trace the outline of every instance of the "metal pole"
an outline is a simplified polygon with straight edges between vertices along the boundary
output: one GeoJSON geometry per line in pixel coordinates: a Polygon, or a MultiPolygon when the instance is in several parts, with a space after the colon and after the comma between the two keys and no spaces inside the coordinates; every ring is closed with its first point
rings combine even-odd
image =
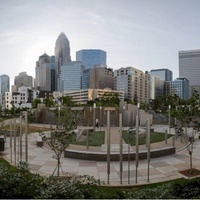
{"type": "Polygon", "coordinates": [[[14,120],[14,156],[15,166],[16,164],[16,117],[14,120]]]}
{"type": "Polygon", "coordinates": [[[135,181],[137,184],[137,178],[138,172],[137,174],[138,170],[138,162],[139,154],[138,156],[139,152],[139,109],[140,105],[138,102],[138,106],[136,118],[136,152],[135,156],[136,166],[136,177],[135,181]]]}
{"type": "Polygon", "coordinates": [[[95,112],[96,104],[95,102],[93,105],[93,128],[95,133],[95,125],[96,125],[95,123],[96,119],[95,121],[96,115],[95,117],[96,113],[95,112]]]}
{"type": "Polygon", "coordinates": [[[137,184],[137,176],[138,164],[138,160],[139,146],[139,123],[138,114],[136,117],[136,151],[135,155],[136,169],[136,177],[135,181],[137,184]]]}
{"type": "Polygon", "coordinates": [[[147,133],[146,131],[147,137],[147,157],[148,169],[147,176],[147,180],[149,183],[149,174],[150,168],[149,170],[150,162],[150,120],[149,119],[146,121],[147,125],[147,131],[146,129],[147,133]]]}
{"type": "Polygon", "coordinates": [[[165,144],[167,144],[167,130],[165,130],[165,144]]]}
{"type": "Polygon", "coordinates": [[[87,129],[87,150],[89,147],[89,132],[88,134],[89,131],[87,129]]]}
{"type": "Polygon", "coordinates": [[[22,117],[20,114],[20,161],[22,161],[22,117]]]}
{"type": "Polygon", "coordinates": [[[101,120],[102,116],[102,112],[101,114],[102,110],[102,107],[100,105],[100,125],[99,123],[100,127],[100,131],[101,131],[101,127],[102,119],[101,120]]]}
{"type": "Polygon", "coordinates": [[[130,133],[129,131],[128,142],[128,184],[130,184],[130,133]]]}
{"type": "Polygon", "coordinates": [[[119,114],[119,118],[120,132],[120,184],[122,184],[122,179],[123,165],[123,151],[122,136],[122,114],[119,114]]]}
{"type": "Polygon", "coordinates": [[[107,182],[109,185],[109,181],[110,169],[110,110],[108,110],[107,113],[107,172],[108,178],[107,182]]]}
{"type": "Polygon", "coordinates": [[[170,119],[171,121],[170,117],[170,113],[171,105],[169,105],[169,134],[171,134],[171,130],[170,125],[171,127],[170,123],[170,119]]]}
{"type": "Polygon", "coordinates": [[[10,152],[11,164],[12,162],[12,131],[13,133],[12,128],[12,120],[10,120],[10,152]]]}
{"type": "Polygon", "coordinates": [[[25,145],[25,153],[26,151],[25,156],[25,160],[28,164],[28,122],[27,115],[27,111],[25,111],[25,142],[26,140],[25,145]]]}

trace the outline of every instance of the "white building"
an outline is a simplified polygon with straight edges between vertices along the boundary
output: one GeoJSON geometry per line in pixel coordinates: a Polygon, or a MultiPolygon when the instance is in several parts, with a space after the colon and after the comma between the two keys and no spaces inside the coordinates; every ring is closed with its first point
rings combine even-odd
{"type": "Polygon", "coordinates": [[[119,91],[123,91],[126,99],[142,103],[149,103],[150,95],[149,76],[149,75],[144,73],[144,72],[133,67],[127,67],[125,68],[121,68],[117,70],[114,71],[115,81],[115,89],[119,91]]]}

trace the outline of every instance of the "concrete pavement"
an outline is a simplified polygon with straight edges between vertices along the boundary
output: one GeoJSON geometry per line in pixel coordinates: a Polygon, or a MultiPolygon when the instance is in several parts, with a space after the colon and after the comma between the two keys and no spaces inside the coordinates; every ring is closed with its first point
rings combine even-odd
{"type": "MultiPolygon", "coordinates": [[[[140,160],[139,162],[137,182],[135,177],[136,171],[135,161],[130,161],[130,185],[146,184],[171,180],[183,177],[185,177],[178,172],[181,170],[189,168],[189,155],[186,149],[180,151],[173,155],[156,158],[151,159],[149,167],[150,171],[149,182],[147,182],[148,166],[147,160],[140,160]]],[[[29,167],[32,172],[38,173],[42,175],[50,175],[54,172],[56,165],[56,161],[53,157],[53,153],[49,149],[36,146],[36,139],[39,134],[37,133],[31,133],[28,137],[28,159],[29,167]]],[[[62,157],[61,162],[62,169],[60,172],[61,175],[67,173],[79,175],[89,175],[106,183],[108,179],[107,170],[107,162],[101,162],[93,161],[81,160],[66,158],[62,157]]],[[[120,185],[120,165],[119,161],[114,161],[116,162],[111,162],[111,166],[109,178],[109,185],[120,185]]],[[[15,157],[12,151],[12,161],[11,159],[10,142],[10,138],[7,137],[5,145],[5,151],[2,153],[0,155],[13,164],[15,164],[15,157]]],[[[200,156],[199,152],[200,148],[200,143],[196,141],[193,154],[193,166],[200,170],[200,156]]],[[[122,185],[128,185],[128,161],[123,161],[122,185]]],[[[118,143],[118,127],[111,127],[111,143],[114,144],[118,143]]],[[[152,127],[156,131],[165,132],[168,126],[162,125],[153,125],[152,127]]],[[[23,135],[23,162],[25,159],[25,138],[23,135]]],[[[165,142],[157,144],[151,145],[151,148],[159,148],[159,146],[163,146],[165,142]]],[[[176,141],[176,145],[179,150],[184,146],[181,143],[176,141]]],[[[100,151],[100,147],[94,148],[90,147],[90,151],[92,149],[95,151],[100,151]]],[[[20,159],[19,157],[17,153],[16,160],[16,164],[20,159]]],[[[171,141],[169,140],[167,145],[172,145],[171,141]]],[[[82,146],[78,148],[86,149],[86,147],[82,146]]],[[[144,144],[139,149],[145,148],[144,144]]],[[[17,145],[17,152],[19,150],[17,145]]],[[[174,134],[173,130],[170,131],[174,134]]],[[[71,148],[75,148],[72,145],[71,148]]]]}

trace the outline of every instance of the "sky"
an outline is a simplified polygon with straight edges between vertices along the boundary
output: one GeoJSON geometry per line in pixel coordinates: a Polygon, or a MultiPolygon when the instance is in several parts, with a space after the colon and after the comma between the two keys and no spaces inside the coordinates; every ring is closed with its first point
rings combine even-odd
{"type": "Polygon", "coordinates": [[[0,0],[0,75],[5,74],[10,75],[10,84],[13,85],[15,76],[18,76],[20,72],[25,72],[35,78],[35,70],[36,62],[40,56],[45,52],[49,55],[54,55],[55,42],[61,31],[65,33],[70,42],[71,54],[72,60],[75,60],[76,51],[83,49],[101,49],[107,52],[107,67],[115,69],[131,66],[146,72],[155,69],[167,68],[173,71],[173,78],[175,79],[179,76],[178,69],[178,52],[182,50],[191,50],[200,49],[200,0],[55,0],[0,0]]]}

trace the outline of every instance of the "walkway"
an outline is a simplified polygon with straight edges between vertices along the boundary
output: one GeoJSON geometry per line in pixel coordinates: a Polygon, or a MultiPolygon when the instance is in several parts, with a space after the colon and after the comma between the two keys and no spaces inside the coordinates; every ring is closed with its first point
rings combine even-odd
{"type": "MultiPolygon", "coordinates": [[[[184,176],[178,173],[181,170],[189,168],[189,155],[186,149],[173,155],[157,158],[151,159],[149,169],[150,167],[150,173],[149,182],[147,182],[147,172],[148,166],[146,160],[140,160],[139,162],[137,183],[135,183],[135,176],[136,172],[135,161],[130,161],[130,184],[132,185],[145,184],[171,180],[183,177],[184,176]]],[[[28,160],[29,166],[32,172],[39,173],[43,175],[51,175],[54,170],[56,165],[56,161],[53,157],[53,153],[46,149],[42,148],[36,146],[36,139],[39,133],[33,133],[28,136],[28,160]]],[[[60,174],[67,173],[79,175],[83,175],[87,174],[106,183],[108,178],[107,171],[107,162],[100,162],[83,160],[71,159],[62,157],[61,161],[62,167],[63,172],[60,172],[60,174]]],[[[110,181],[110,185],[120,185],[120,166],[118,161],[114,162],[111,162],[111,172],[109,176],[110,181]]],[[[195,143],[195,146],[193,154],[193,166],[200,170],[200,143],[195,143]]],[[[8,136],[5,145],[5,151],[2,153],[0,155],[10,162],[11,162],[10,147],[10,142],[8,136]]],[[[123,176],[122,185],[128,185],[128,162],[124,161],[123,164],[123,176]]],[[[117,136],[118,128],[112,126],[111,131],[111,140],[113,144],[118,142],[117,136]]],[[[167,126],[162,125],[155,125],[151,127],[156,131],[160,131],[164,132],[167,128],[167,126]]],[[[25,156],[25,138],[23,138],[23,161],[25,156]]],[[[151,146],[151,148],[158,148],[165,143],[159,143],[151,146]]],[[[177,150],[183,147],[183,145],[176,141],[177,150]]],[[[90,150],[99,150],[99,148],[94,148],[90,147],[90,150]]],[[[14,154],[12,154],[12,162],[14,165],[14,154]]],[[[171,145],[171,141],[169,140],[167,145],[171,145]]],[[[140,150],[146,147],[144,146],[140,146],[140,150]]],[[[19,159],[17,154],[16,159],[17,163],[19,159]]],[[[86,151],[86,147],[81,146],[80,148],[84,148],[86,151]]],[[[72,144],[71,148],[75,147],[72,144]]]]}

